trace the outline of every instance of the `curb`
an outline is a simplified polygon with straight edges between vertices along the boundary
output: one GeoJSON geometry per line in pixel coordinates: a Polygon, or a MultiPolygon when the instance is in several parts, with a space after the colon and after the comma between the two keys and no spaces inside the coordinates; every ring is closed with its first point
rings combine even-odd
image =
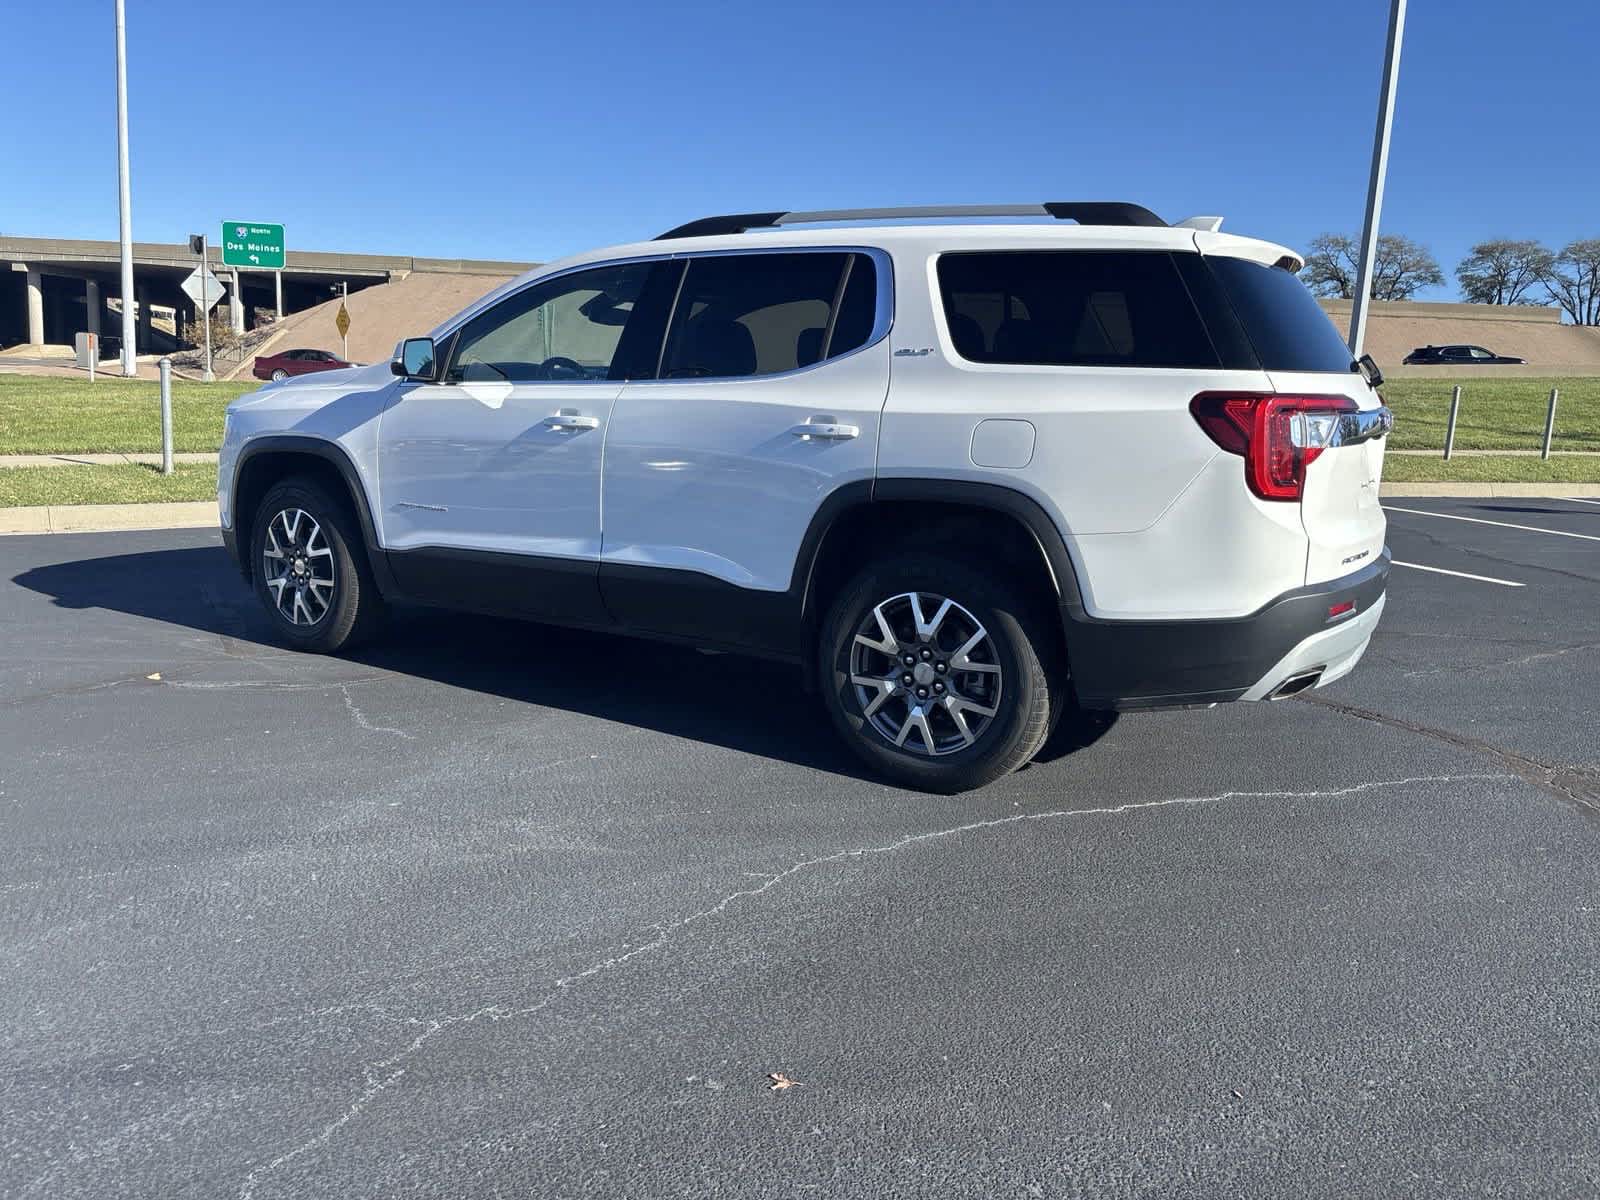
{"type": "MultiPolygon", "coordinates": [[[[157,453],[96,453],[75,454],[14,454],[0,455],[0,470],[106,465],[110,466],[133,465],[159,466],[163,458],[157,453]]],[[[176,452],[173,456],[174,464],[215,464],[220,456],[215,452],[176,452]]]]}
{"type": "Polygon", "coordinates": [[[216,501],[196,502],[101,505],[35,506],[0,508],[0,534],[78,533],[160,529],[219,528],[219,513],[216,501]]]}
{"type": "Polygon", "coordinates": [[[1384,483],[1380,485],[1380,498],[1410,498],[1425,497],[1452,498],[1536,498],[1545,499],[1600,498],[1600,483],[1572,483],[1566,484],[1534,483],[1442,482],[1384,483]]]}

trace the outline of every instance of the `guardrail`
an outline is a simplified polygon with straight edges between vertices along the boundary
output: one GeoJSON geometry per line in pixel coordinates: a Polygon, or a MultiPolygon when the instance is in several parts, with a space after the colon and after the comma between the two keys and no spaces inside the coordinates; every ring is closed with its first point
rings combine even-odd
{"type": "MultiPolygon", "coordinates": [[[[1444,460],[1449,461],[1454,453],[1454,443],[1464,388],[1460,384],[1452,387],[1452,394],[1447,422],[1443,455],[1444,460]]],[[[1551,454],[1559,397],[1559,388],[1552,388],[1549,393],[1546,418],[1543,434],[1540,456],[1542,460],[1548,460],[1551,454]]]]}

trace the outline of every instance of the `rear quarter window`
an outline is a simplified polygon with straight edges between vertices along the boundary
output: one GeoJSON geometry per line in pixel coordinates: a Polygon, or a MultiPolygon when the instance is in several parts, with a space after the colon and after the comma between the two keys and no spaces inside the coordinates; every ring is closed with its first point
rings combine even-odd
{"type": "Polygon", "coordinates": [[[1220,255],[1205,259],[1227,296],[1264,370],[1349,373],[1354,359],[1334,325],[1299,278],[1282,268],[1220,255]]]}
{"type": "Polygon", "coordinates": [[[976,363],[1132,367],[1218,368],[1220,359],[1171,254],[1158,251],[1064,251],[955,252],[939,258],[938,273],[941,295],[953,343],[960,356],[976,363]]]}

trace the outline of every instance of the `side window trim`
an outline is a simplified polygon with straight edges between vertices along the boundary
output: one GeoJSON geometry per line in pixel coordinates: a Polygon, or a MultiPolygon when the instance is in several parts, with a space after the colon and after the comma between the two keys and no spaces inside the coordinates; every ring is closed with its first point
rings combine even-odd
{"type": "MultiPolygon", "coordinates": [[[[459,331],[479,316],[525,292],[573,274],[599,268],[681,261],[687,264],[696,258],[775,253],[840,253],[871,258],[875,269],[874,324],[865,343],[843,354],[786,372],[750,377],[754,380],[776,379],[817,368],[869,350],[883,341],[892,330],[895,316],[895,287],[893,258],[881,247],[845,244],[811,246],[756,246],[621,257],[576,264],[560,271],[531,279],[520,287],[464,311],[433,338],[437,347],[447,346],[452,356],[459,331]]],[[[690,379],[662,380],[660,373],[665,360],[667,337],[687,273],[686,269],[680,276],[659,349],[654,376],[631,379],[628,383],[672,382],[682,384],[702,381],[690,379]]]]}
{"type": "Polygon", "coordinates": [[[852,253],[847,256],[830,305],[829,315],[825,327],[817,364],[829,361],[832,340],[839,313],[857,256],[852,253]]]}

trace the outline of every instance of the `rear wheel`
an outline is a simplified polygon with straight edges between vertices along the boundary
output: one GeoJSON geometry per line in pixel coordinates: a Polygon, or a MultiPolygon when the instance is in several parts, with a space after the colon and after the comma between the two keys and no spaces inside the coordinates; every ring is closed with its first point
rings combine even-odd
{"type": "Polygon", "coordinates": [[[282,368],[277,368],[272,371],[270,377],[271,381],[276,382],[280,382],[289,378],[288,372],[282,368]]]}
{"type": "Polygon", "coordinates": [[[930,553],[893,559],[867,566],[841,591],[824,622],[819,655],[824,700],[835,723],[853,749],[877,771],[909,786],[942,793],[981,787],[1027,762],[1042,746],[1051,724],[1051,689],[1044,663],[1049,656],[1043,624],[1008,584],[981,575],[956,559],[930,553]]]}
{"type": "Polygon", "coordinates": [[[295,478],[276,483],[263,498],[256,512],[251,538],[252,570],[256,590],[282,640],[297,649],[327,653],[351,647],[375,631],[381,621],[383,606],[365,556],[358,524],[348,506],[312,480],[295,478]]]}

